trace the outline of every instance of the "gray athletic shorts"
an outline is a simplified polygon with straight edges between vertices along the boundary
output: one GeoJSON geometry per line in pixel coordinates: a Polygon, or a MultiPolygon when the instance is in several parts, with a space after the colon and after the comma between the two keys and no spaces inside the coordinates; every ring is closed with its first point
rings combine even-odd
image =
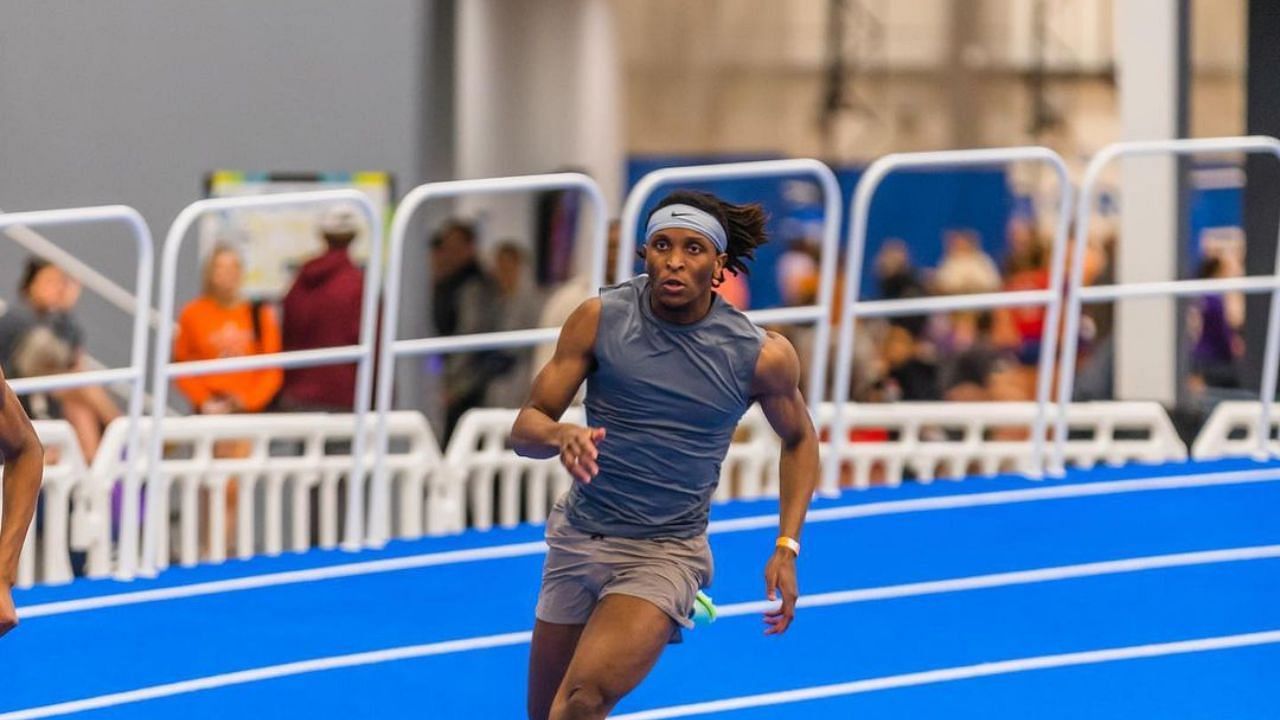
{"type": "Polygon", "coordinates": [[[691,538],[634,539],[594,535],[578,531],[567,521],[562,497],[555,504],[548,518],[546,529],[547,552],[536,615],[539,620],[559,624],[585,624],[600,599],[609,594],[620,594],[637,597],[651,602],[673,619],[679,626],[673,630],[672,642],[680,642],[680,627],[693,628],[690,618],[697,590],[710,586],[713,575],[713,561],[706,534],[691,538]]]}

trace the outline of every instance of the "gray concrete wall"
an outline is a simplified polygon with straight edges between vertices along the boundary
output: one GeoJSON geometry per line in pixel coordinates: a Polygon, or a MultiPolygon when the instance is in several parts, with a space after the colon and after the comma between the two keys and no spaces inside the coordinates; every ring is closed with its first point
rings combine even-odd
{"type": "MultiPolygon", "coordinates": [[[[11,211],[113,203],[133,205],[147,217],[159,247],[169,224],[183,206],[201,197],[204,173],[217,168],[274,171],[385,169],[395,174],[398,194],[421,182],[450,176],[452,151],[452,3],[447,0],[379,0],[375,3],[302,0],[128,0],[27,2],[4,0],[0,2],[0,208],[11,211]]],[[[111,228],[48,234],[117,282],[132,286],[135,260],[123,234],[111,228]]],[[[129,317],[86,293],[78,313],[88,330],[89,351],[108,363],[127,361],[129,317]]],[[[12,301],[24,253],[10,242],[0,242],[0,297],[12,301]]],[[[421,329],[425,306],[423,283],[410,282],[405,297],[405,331],[421,329]]],[[[181,261],[189,283],[178,303],[191,296],[197,260],[193,240],[181,261]]],[[[422,273],[422,248],[413,247],[405,265],[422,273]]]]}

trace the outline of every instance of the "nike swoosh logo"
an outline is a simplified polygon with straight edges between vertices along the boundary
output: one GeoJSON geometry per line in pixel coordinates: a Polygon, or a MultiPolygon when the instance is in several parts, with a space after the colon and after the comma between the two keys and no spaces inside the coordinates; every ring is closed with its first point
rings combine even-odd
{"type": "Polygon", "coordinates": [[[684,213],[678,213],[674,212],[670,214],[673,217],[693,217],[693,215],[692,214],[684,213]]]}

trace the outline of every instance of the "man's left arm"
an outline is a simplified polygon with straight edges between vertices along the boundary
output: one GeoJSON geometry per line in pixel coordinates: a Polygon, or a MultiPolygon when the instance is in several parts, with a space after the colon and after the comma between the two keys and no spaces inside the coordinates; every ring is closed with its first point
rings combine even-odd
{"type": "Polygon", "coordinates": [[[817,482],[819,470],[818,439],[803,397],[799,391],[800,362],[794,349],[786,339],[775,333],[769,333],[757,363],[753,386],[753,392],[771,426],[781,439],[780,470],[780,510],[778,543],[766,567],[766,595],[772,602],[781,593],[781,607],[766,613],[767,634],[782,634],[793,621],[798,592],[795,562],[798,555],[800,537],[806,513],[817,482]]]}
{"type": "Polygon", "coordinates": [[[16,582],[19,558],[34,511],[43,473],[43,448],[17,397],[0,374],[0,453],[4,456],[3,477],[3,509],[0,515],[0,636],[17,626],[18,619],[10,591],[16,582]]]}

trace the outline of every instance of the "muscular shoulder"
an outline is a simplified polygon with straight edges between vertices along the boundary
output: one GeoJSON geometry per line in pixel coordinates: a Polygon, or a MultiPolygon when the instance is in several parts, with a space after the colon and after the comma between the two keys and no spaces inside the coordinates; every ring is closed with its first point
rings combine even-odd
{"type": "Polygon", "coordinates": [[[798,356],[794,348],[788,340],[780,334],[771,331],[766,333],[756,364],[751,393],[755,396],[788,393],[798,387],[800,376],[800,364],[798,356]]]}
{"type": "Polygon", "coordinates": [[[598,298],[591,298],[578,305],[565,321],[560,334],[560,347],[571,351],[587,353],[591,351],[594,347],[602,310],[602,301],[598,298]]]}

